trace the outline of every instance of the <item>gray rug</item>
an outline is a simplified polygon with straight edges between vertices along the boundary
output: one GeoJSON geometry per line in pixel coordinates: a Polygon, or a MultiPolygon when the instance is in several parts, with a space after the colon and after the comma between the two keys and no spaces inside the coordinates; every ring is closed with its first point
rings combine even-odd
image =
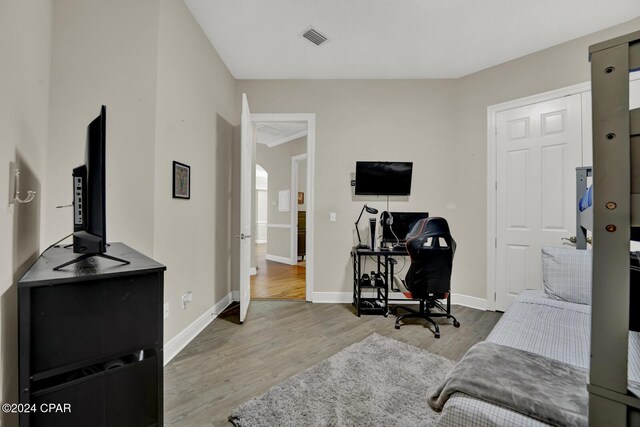
{"type": "Polygon", "coordinates": [[[455,363],[445,358],[377,334],[373,334],[361,342],[350,346],[333,356],[273,387],[263,394],[246,402],[234,410],[229,419],[237,427],[267,426],[434,426],[440,415],[431,410],[427,402],[427,392],[429,387],[443,380],[455,363]]]}

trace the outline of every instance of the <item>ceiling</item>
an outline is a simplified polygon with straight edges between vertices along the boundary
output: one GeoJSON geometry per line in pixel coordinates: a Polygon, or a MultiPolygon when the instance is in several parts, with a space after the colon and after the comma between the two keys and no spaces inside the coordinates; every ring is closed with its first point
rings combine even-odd
{"type": "Polygon", "coordinates": [[[352,79],[457,78],[612,26],[640,16],[640,1],[636,0],[482,0],[184,0],[235,78],[241,79],[352,79]],[[311,26],[326,36],[328,41],[317,47],[301,35],[311,26]]]}
{"type": "Polygon", "coordinates": [[[258,122],[256,125],[256,142],[271,148],[284,143],[289,142],[307,135],[307,122],[258,122]]]}

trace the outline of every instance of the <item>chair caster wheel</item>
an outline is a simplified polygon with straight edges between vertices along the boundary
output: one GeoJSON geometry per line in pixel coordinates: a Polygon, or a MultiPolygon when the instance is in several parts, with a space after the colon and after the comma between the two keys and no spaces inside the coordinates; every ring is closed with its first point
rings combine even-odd
{"type": "Polygon", "coordinates": [[[395,325],[395,329],[400,329],[400,326],[399,325],[395,325]]]}
{"type": "Polygon", "coordinates": [[[460,323],[458,321],[454,321],[453,324],[453,326],[457,328],[460,327],[460,323]]]}
{"type": "Polygon", "coordinates": [[[386,319],[388,317],[388,313],[385,313],[384,316],[386,319]]]}
{"type": "Polygon", "coordinates": [[[435,338],[438,339],[440,338],[440,333],[438,332],[436,333],[435,334],[435,338]]]}

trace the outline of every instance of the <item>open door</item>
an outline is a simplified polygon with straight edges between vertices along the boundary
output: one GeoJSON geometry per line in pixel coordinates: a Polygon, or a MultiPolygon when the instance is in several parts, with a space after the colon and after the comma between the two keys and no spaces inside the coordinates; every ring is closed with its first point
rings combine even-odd
{"type": "Polygon", "coordinates": [[[240,196],[241,200],[240,205],[240,234],[237,236],[240,240],[240,323],[244,322],[248,309],[250,301],[250,266],[252,215],[252,173],[256,173],[252,168],[253,144],[253,132],[250,112],[246,94],[242,94],[242,101],[241,126],[241,169],[240,196]]]}

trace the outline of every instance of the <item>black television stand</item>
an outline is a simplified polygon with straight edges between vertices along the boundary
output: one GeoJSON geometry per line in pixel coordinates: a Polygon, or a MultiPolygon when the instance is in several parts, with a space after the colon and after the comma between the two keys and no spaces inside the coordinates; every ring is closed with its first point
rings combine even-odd
{"type": "Polygon", "coordinates": [[[102,253],[95,254],[84,254],[75,259],[57,266],[52,269],[57,271],[65,267],[82,261],[92,257],[99,257],[119,262],[125,265],[130,263],[130,262],[113,256],[102,253]]]}

